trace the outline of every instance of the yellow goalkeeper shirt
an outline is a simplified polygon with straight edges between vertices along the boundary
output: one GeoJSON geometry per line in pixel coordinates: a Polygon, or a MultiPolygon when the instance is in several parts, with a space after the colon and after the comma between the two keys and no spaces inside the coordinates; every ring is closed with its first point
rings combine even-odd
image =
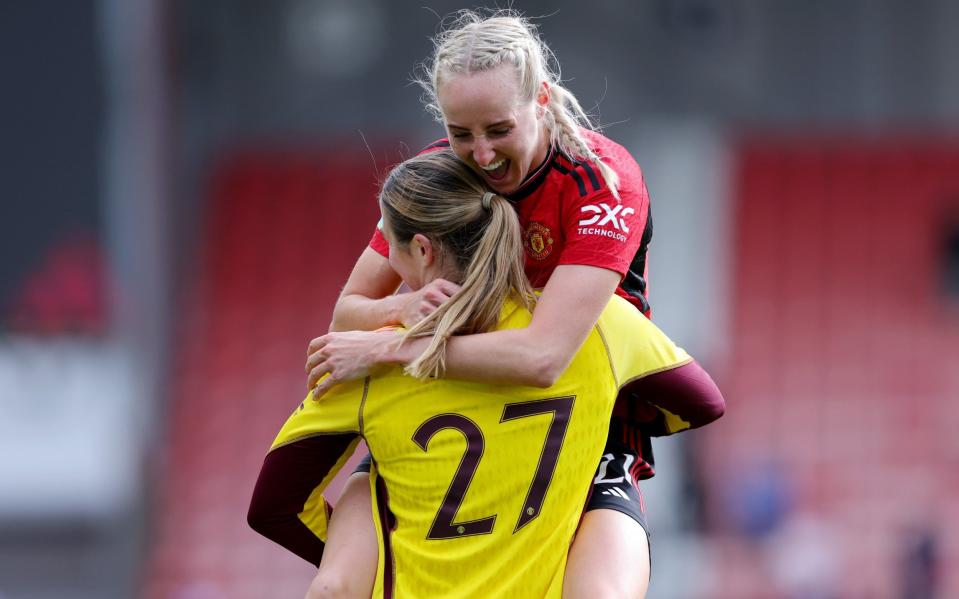
{"type": "MultiPolygon", "coordinates": [[[[612,407],[621,386],[646,375],[681,366],[692,359],[629,303],[615,295],[565,373],[549,388],[501,386],[442,379],[421,381],[405,376],[399,366],[361,381],[338,385],[317,401],[309,396],[288,419],[270,449],[317,435],[329,437],[331,450],[326,475],[307,501],[298,517],[324,541],[328,516],[321,493],[363,437],[376,465],[370,478],[381,553],[373,597],[560,597],[568,550],[579,522],[593,476],[605,444],[612,407]]],[[[504,308],[498,329],[527,327],[532,314],[510,302],[504,308]]]]}

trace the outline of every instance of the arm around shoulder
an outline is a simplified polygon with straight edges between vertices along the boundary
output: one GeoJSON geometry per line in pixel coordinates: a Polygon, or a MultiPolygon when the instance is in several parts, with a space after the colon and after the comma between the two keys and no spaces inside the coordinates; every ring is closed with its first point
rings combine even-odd
{"type": "MultiPolygon", "coordinates": [[[[474,381],[547,387],[552,385],[566,369],[574,356],[596,323],[619,283],[620,275],[613,271],[597,267],[580,265],[561,265],[555,269],[537,303],[531,322],[527,327],[452,338],[447,349],[447,377],[474,381]]],[[[418,353],[414,344],[406,351],[418,353]]]]}
{"type": "Polygon", "coordinates": [[[398,322],[398,304],[393,294],[400,285],[400,278],[391,267],[388,259],[368,246],[359,257],[338,299],[334,308],[330,331],[359,330],[372,330],[398,322]]]}

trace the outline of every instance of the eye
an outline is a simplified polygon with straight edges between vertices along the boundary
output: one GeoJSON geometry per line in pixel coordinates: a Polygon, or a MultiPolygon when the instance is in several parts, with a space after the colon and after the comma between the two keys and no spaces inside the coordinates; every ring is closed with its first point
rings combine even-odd
{"type": "Polygon", "coordinates": [[[496,129],[489,132],[490,135],[496,137],[502,137],[507,135],[511,132],[512,128],[508,127],[506,128],[496,129]]]}
{"type": "Polygon", "coordinates": [[[468,132],[451,132],[451,136],[452,138],[461,140],[469,138],[472,135],[468,132]]]}

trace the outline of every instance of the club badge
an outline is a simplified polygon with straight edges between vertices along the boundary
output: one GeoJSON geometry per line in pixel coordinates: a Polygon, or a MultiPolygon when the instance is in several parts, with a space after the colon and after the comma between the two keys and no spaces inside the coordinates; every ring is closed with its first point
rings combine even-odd
{"type": "Polygon", "coordinates": [[[551,236],[551,232],[549,228],[537,222],[531,222],[528,226],[524,235],[527,253],[535,260],[543,260],[549,256],[552,250],[553,240],[551,236]]]}

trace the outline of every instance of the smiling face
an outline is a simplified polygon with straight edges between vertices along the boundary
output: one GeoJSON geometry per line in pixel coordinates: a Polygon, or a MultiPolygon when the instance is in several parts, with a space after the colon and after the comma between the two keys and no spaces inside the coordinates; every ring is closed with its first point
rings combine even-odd
{"type": "Polygon", "coordinates": [[[467,74],[448,74],[437,89],[437,97],[453,150],[458,157],[480,173],[488,184],[498,193],[507,194],[517,189],[527,176],[546,158],[549,141],[538,106],[548,101],[548,91],[544,86],[539,98],[531,101],[522,97],[516,71],[510,66],[504,65],[489,70],[467,74]]]}

